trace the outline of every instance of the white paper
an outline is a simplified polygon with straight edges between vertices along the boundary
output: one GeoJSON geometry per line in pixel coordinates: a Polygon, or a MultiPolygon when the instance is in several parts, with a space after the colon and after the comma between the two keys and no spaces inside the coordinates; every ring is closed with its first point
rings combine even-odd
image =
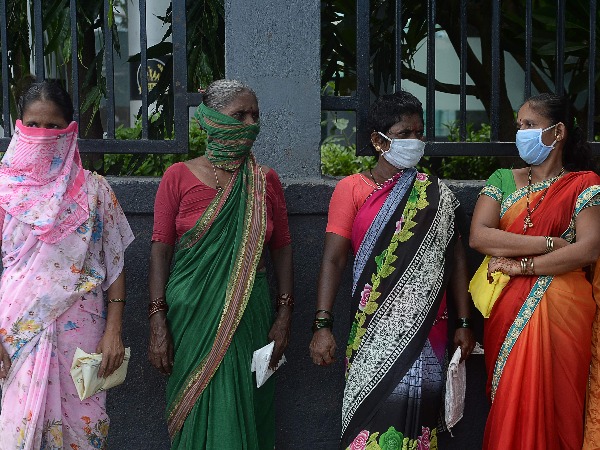
{"type": "MultiPolygon", "coordinates": [[[[459,346],[453,355],[448,367],[446,383],[445,408],[445,419],[447,427],[450,429],[455,426],[458,421],[462,419],[464,411],[464,405],[466,390],[466,368],[465,361],[460,362],[462,352],[459,346]]],[[[484,350],[477,341],[471,355],[480,355],[484,354],[484,350]]]]}
{"type": "Polygon", "coordinates": [[[449,364],[447,373],[445,403],[445,418],[446,424],[449,429],[455,426],[458,421],[463,417],[466,388],[466,369],[465,362],[460,362],[461,354],[460,345],[456,350],[449,364]]]}
{"type": "Polygon", "coordinates": [[[251,371],[256,373],[256,377],[257,387],[261,387],[268,379],[280,366],[286,362],[285,356],[283,354],[276,367],[275,370],[269,369],[269,364],[274,348],[274,340],[272,342],[254,352],[251,364],[251,371]]]}

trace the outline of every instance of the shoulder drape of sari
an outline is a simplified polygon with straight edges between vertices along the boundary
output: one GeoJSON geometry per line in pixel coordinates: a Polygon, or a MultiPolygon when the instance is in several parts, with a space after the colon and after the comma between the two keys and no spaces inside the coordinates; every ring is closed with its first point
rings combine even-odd
{"type": "MultiPolygon", "coordinates": [[[[458,201],[444,184],[423,174],[412,172],[407,186],[403,175],[389,190],[382,207],[363,240],[369,248],[359,248],[355,270],[353,305],[357,310],[350,334],[346,355],[347,377],[342,414],[342,448],[346,448],[402,379],[421,352],[437,314],[449,277],[452,251],[456,236],[454,219],[458,201]]],[[[373,195],[362,208],[370,208],[370,202],[382,202],[378,195],[373,195]]],[[[360,210],[356,220],[360,220],[360,210]]]]}
{"type": "Polygon", "coordinates": [[[166,298],[169,308],[167,318],[174,342],[175,356],[173,371],[169,379],[167,390],[167,411],[169,432],[172,438],[182,427],[188,415],[220,365],[243,314],[252,290],[257,266],[261,256],[266,228],[265,187],[265,175],[251,154],[235,174],[225,190],[220,191],[193,228],[182,237],[175,256],[175,261],[166,290],[166,298]]]}
{"type": "MultiPolygon", "coordinates": [[[[512,277],[495,304],[486,322],[484,342],[486,363],[488,374],[488,392],[492,401],[484,439],[484,447],[490,449],[519,448],[539,448],[556,449],[581,448],[583,440],[583,422],[585,395],[591,355],[592,323],[596,309],[592,294],[592,287],[581,269],[557,276],[512,277]]],[[[534,185],[530,202],[535,205],[548,187],[544,198],[532,215],[534,226],[525,230],[527,235],[560,236],[573,243],[575,236],[575,221],[580,211],[591,204],[597,204],[600,191],[596,174],[575,172],[563,176],[552,185],[546,182],[534,185]]],[[[523,230],[526,207],[526,187],[506,196],[501,205],[500,229],[520,234],[523,230]]]]}

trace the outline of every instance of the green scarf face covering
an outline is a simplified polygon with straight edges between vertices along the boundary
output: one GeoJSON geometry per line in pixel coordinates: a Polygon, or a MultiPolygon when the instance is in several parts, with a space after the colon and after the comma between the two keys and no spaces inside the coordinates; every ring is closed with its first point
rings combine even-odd
{"type": "Polygon", "coordinates": [[[207,150],[205,156],[214,166],[228,171],[232,171],[238,168],[250,153],[251,149],[260,130],[259,123],[247,125],[233,118],[203,104],[200,104],[196,111],[195,116],[202,128],[207,132],[208,138],[207,150]]]}

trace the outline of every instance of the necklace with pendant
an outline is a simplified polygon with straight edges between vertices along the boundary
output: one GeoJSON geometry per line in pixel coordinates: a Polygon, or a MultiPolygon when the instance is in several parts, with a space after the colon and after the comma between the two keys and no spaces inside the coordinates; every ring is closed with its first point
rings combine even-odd
{"type": "Polygon", "coordinates": [[[532,228],[534,225],[532,219],[532,215],[534,211],[538,208],[544,199],[551,185],[556,181],[563,175],[565,171],[564,166],[556,176],[549,180],[550,181],[548,185],[545,189],[542,195],[536,204],[531,210],[530,205],[530,197],[532,190],[532,171],[531,166],[529,166],[527,191],[526,204],[527,215],[524,217],[523,234],[526,233],[528,228],[532,228]]]}

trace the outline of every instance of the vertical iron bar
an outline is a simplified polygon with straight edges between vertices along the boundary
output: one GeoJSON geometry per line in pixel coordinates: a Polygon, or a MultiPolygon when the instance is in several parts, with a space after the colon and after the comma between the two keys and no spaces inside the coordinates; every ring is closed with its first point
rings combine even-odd
{"type": "Polygon", "coordinates": [[[596,19],[597,9],[596,0],[590,0],[590,16],[589,25],[590,29],[589,46],[589,51],[588,70],[589,74],[588,81],[588,100],[587,123],[587,137],[588,141],[594,141],[595,130],[594,129],[595,104],[595,100],[596,56],[596,19]]]}
{"type": "Polygon", "coordinates": [[[186,0],[172,0],[173,58],[173,84],[174,106],[174,123],[175,139],[178,143],[178,147],[187,150],[189,149],[189,127],[187,93],[188,88],[187,67],[187,54],[186,43],[187,37],[186,14],[186,0]]]}
{"type": "Polygon", "coordinates": [[[148,73],[147,50],[147,34],[146,11],[146,0],[139,0],[140,28],[140,65],[139,69],[141,74],[141,86],[142,90],[141,94],[142,100],[142,104],[141,108],[142,112],[142,139],[148,139],[148,73]]]}
{"type": "Polygon", "coordinates": [[[42,0],[34,0],[34,29],[35,41],[34,45],[35,51],[35,59],[36,81],[40,82],[44,80],[44,66],[43,43],[43,33],[42,10],[42,0]]]}
{"type": "Polygon", "coordinates": [[[8,53],[7,23],[6,4],[6,0],[0,0],[0,20],[1,60],[2,66],[1,70],[2,78],[2,94],[3,116],[3,131],[4,137],[9,137],[11,128],[10,112],[9,89],[8,53]]]}
{"type": "Polygon", "coordinates": [[[106,98],[106,127],[107,137],[110,139],[114,139],[115,133],[115,111],[114,88],[114,68],[113,41],[112,28],[114,24],[114,17],[113,12],[111,9],[110,0],[104,0],[104,15],[105,59],[106,98]],[[109,21],[111,16],[113,18],[113,22],[109,21]]]}
{"type": "Polygon", "coordinates": [[[557,20],[556,43],[556,56],[555,79],[555,90],[557,95],[563,95],[564,91],[564,69],[565,31],[565,24],[566,4],[565,0],[557,0],[557,20]]]}
{"type": "Polygon", "coordinates": [[[79,60],[78,51],[77,13],[77,0],[70,0],[70,17],[71,39],[71,54],[72,68],[71,73],[72,83],[71,96],[73,101],[74,113],[74,120],[79,123],[80,102],[79,99],[79,77],[78,64],[79,60]]]}
{"type": "Polygon", "coordinates": [[[491,134],[491,141],[498,141],[500,118],[499,119],[500,74],[500,1],[492,1],[492,43],[491,54],[492,58],[491,63],[492,68],[491,91],[491,110],[490,114],[491,134]]]}
{"type": "Polygon", "coordinates": [[[435,83],[436,79],[435,74],[435,46],[436,4],[436,0],[428,0],[427,13],[427,77],[426,100],[426,135],[429,140],[435,140],[435,92],[436,94],[435,83]]]}
{"type": "Polygon", "coordinates": [[[532,52],[532,36],[533,32],[532,25],[532,0],[526,0],[525,23],[525,68],[524,91],[524,101],[530,97],[531,97],[531,74],[532,52]]]}
{"type": "Polygon", "coordinates": [[[460,101],[459,130],[459,141],[466,141],[466,124],[467,120],[466,107],[466,84],[467,62],[467,53],[468,49],[467,44],[467,15],[466,0],[461,0],[460,5],[460,31],[461,35],[460,40],[460,101]]]}
{"type": "Polygon", "coordinates": [[[402,86],[402,34],[403,30],[402,23],[402,0],[396,0],[396,23],[395,32],[396,54],[395,62],[396,66],[395,77],[395,91],[399,91],[402,86]]]}
{"type": "MultiPolygon", "coordinates": [[[[356,13],[357,19],[357,88],[356,86],[357,96],[356,113],[357,129],[366,130],[366,125],[368,112],[370,101],[370,25],[369,21],[370,15],[370,0],[357,0],[356,5],[357,9],[356,13]]],[[[369,142],[368,133],[360,133],[357,137],[357,152],[360,152],[369,142]]]]}

